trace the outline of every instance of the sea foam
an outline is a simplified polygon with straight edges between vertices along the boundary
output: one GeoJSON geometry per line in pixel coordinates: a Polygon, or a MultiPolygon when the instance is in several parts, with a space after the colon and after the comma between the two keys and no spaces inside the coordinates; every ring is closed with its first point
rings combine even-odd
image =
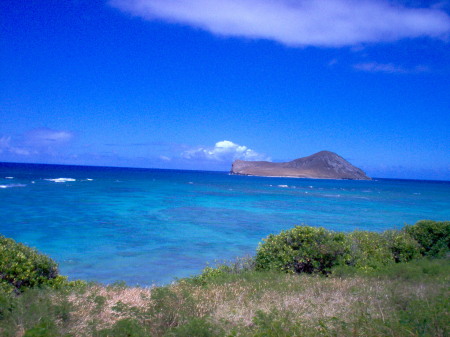
{"type": "Polygon", "coordinates": [[[23,184],[7,184],[5,185],[0,185],[0,188],[4,189],[9,188],[20,187],[24,187],[27,185],[23,184]]]}
{"type": "Polygon", "coordinates": [[[58,183],[71,182],[73,182],[77,180],[73,178],[56,178],[54,179],[43,179],[45,180],[54,182],[58,183]]]}

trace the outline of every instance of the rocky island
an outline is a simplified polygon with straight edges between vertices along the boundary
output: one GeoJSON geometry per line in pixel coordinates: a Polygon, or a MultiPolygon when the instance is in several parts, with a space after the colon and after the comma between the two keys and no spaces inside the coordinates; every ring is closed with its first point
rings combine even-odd
{"type": "Polygon", "coordinates": [[[304,178],[329,179],[372,180],[362,170],[354,166],[338,155],[329,151],[322,151],[312,155],[287,162],[276,163],[265,161],[251,161],[235,160],[232,165],[231,174],[243,175],[282,177],[295,177],[304,178]]]}

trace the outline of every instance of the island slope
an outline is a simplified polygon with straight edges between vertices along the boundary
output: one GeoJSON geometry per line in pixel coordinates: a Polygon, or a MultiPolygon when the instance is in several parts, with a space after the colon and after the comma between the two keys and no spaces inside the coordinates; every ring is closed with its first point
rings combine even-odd
{"type": "Polygon", "coordinates": [[[354,166],[338,155],[329,151],[322,151],[312,155],[287,162],[280,163],[276,163],[264,161],[251,161],[235,160],[232,165],[231,174],[242,175],[288,177],[314,178],[319,179],[341,179],[364,180],[372,180],[362,170],[354,166]]]}

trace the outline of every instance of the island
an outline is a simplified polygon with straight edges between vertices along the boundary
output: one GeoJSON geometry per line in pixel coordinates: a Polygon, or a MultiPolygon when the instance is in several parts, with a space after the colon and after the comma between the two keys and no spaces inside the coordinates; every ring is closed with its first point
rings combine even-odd
{"type": "Polygon", "coordinates": [[[279,163],[264,161],[253,161],[235,160],[232,165],[230,174],[255,176],[278,177],[291,177],[321,179],[339,179],[362,180],[372,180],[362,170],[354,166],[337,154],[329,151],[321,151],[312,155],[287,162],[279,162],[279,163]]]}

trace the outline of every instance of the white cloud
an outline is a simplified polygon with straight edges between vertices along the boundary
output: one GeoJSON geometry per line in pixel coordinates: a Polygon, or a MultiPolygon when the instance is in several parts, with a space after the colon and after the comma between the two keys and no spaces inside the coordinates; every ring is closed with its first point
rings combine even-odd
{"type": "Polygon", "coordinates": [[[167,156],[162,155],[158,157],[160,158],[158,159],[160,159],[167,162],[172,160],[171,159],[171,158],[167,156]]]}
{"type": "Polygon", "coordinates": [[[429,70],[426,66],[417,66],[413,68],[406,68],[390,63],[385,64],[381,63],[373,62],[368,63],[363,63],[355,64],[353,67],[358,70],[362,71],[371,72],[396,73],[404,73],[402,74],[411,73],[416,73],[425,72],[429,70]]]}
{"type": "Polygon", "coordinates": [[[194,149],[187,150],[182,153],[182,157],[186,159],[202,159],[218,161],[232,161],[236,159],[249,160],[270,160],[270,158],[263,154],[258,153],[255,151],[245,146],[239,145],[227,140],[216,142],[215,147],[198,147],[194,149]]]}
{"type": "Polygon", "coordinates": [[[160,20],[188,25],[208,31],[218,35],[273,40],[289,46],[317,46],[336,47],[357,45],[363,43],[386,42],[407,38],[425,37],[442,38],[450,34],[450,17],[440,8],[411,8],[385,0],[110,0],[111,5],[125,12],[150,20],[160,20]]]}

